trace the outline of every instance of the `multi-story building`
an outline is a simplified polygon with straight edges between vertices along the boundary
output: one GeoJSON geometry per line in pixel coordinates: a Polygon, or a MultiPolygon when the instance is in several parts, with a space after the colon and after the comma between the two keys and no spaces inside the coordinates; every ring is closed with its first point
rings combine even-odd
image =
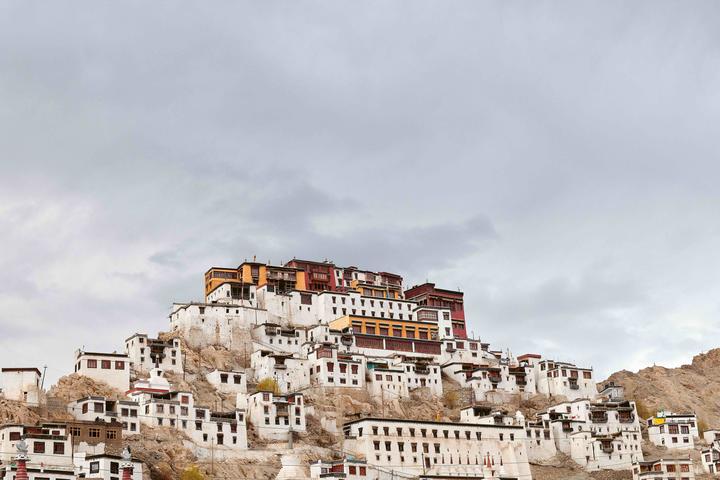
{"type": "Polygon", "coordinates": [[[179,339],[175,338],[166,340],[149,338],[146,334],[137,333],[125,340],[126,352],[136,373],[147,373],[152,369],[157,367],[162,369],[167,372],[182,373],[183,367],[182,351],[179,339]]]}
{"type": "Polygon", "coordinates": [[[424,283],[426,284],[417,285],[405,291],[405,298],[415,301],[421,306],[435,307],[449,310],[452,322],[451,327],[451,332],[442,331],[446,337],[467,338],[467,331],[465,319],[463,292],[436,288],[435,283],[424,283]]]}
{"type": "Polygon", "coordinates": [[[720,443],[717,441],[713,441],[708,448],[701,450],[701,459],[704,471],[711,474],[716,475],[720,472],[720,443]]]}
{"type": "Polygon", "coordinates": [[[266,350],[257,350],[252,354],[251,361],[251,366],[255,375],[255,380],[259,382],[268,378],[274,380],[280,393],[290,393],[310,386],[310,378],[308,362],[308,358],[303,358],[296,354],[278,353],[266,350]]]}
{"type": "Polygon", "coordinates": [[[40,397],[40,388],[41,374],[38,368],[2,368],[0,372],[2,389],[0,389],[0,393],[5,399],[23,402],[33,406],[39,405],[40,397]]]}
{"type": "Polygon", "coordinates": [[[503,362],[479,367],[469,372],[464,384],[472,388],[475,399],[501,403],[511,395],[524,394],[528,396],[536,393],[535,381],[530,367],[524,364],[512,363],[507,359],[503,362]]]}
{"type": "Polygon", "coordinates": [[[17,444],[22,438],[27,445],[30,458],[29,467],[35,465],[50,465],[64,468],[68,467],[73,468],[72,457],[73,450],[71,437],[67,427],[64,423],[42,423],[36,426],[31,426],[19,424],[7,424],[0,427],[0,464],[10,464],[17,451],[17,444]]]}
{"type": "Polygon", "coordinates": [[[77,350],[75,357],[75,372],[93,379],[107,384],[123,393],[129,389],[130,383],[130,364],[128,354],[87,352],[82,350],[77,350]]]}
{"type": "Polygon", "coordinates": [[[632,466],[633,480],[694,480],[695,476],[693,467],[693,463],[690,457],[684,458],[663,458],[651,461],[644,461],[634,462],[632,466]]]}
{"type": "Polygon", "coordinates": [[[697,420],[695,414],[690,413],[686,414],[677,414],[669,412],[658,412],[657,415],[647,420],[648,432],[648,436],[651,443],[673,449],[677,448],[684,449],[694,448],[694,439],[699,436],[697,425],[697,420]]]}
{"type": "Polygon", "coordinates": [[[140,408],[138,403],[130,400],[116,400],[101,396],[87,396],[71,402],[67,405],[67,410],[76,420],[89,421],[101,420],[105,422],[119,422],[123,434],[128,435],[137,434],[140,430],[140,425],[138,416],[140,408]]]}
{"type": "Polygon", "coordinates": [[[313,291],[333,291],[342,292],[350,290],[362,291],[369,296],[376,296],[382,298],[388,298],[399,299],[403,298],[402,277],[396,274],[385,272],[374,272],[361,270],[354,266],[346,267],[337,267],[334,263],[327,261],[323,262],[294,259],[284,265],[288,267],[292,267],[303,271],[298,277],[304,277],[304,283],[307,289],[313,291]]]}
{"type": "Polygon", "coordinates": [[[254,327],[252,331],[252,337],[254,342],[258,344],[259,348],[274,350],[287,353],[298,353],[302,351],[302,346],[305,342],[307,338],[307,328],[291,326],[283,326],[273,323],[266,323],[254,327]]]}
{"type": "Polygon", "coordinates": [[[620,401],[624,399],[624,386],[618,385],[611,381],[604,384],[602,389],[599,393],[600,396],[606,398],[611,401],[620,401]]]}
{"type": "Polygon", "coordinates": [[[263,439],[284,441],[288,439],[288,435],[293,432],[306,432],[306,426],[304,396],[300,393],[293,393],[284,395],[260,391],[249,395],[238,395],[237,402],[237,408],[246,408],[249,420],[253,425],[258,436],[263,439]]]}
{"type": "Polygon", "coordinates": [[[442,377],[442,372],[440,367],[433,357],[426,357],[412,356],[396,354],[392,357],[391,361],[392,367],[402,369],[404,372],[409,391],[411,392],[417,389],[426,389],[436,396],[442,396],[443,392],[442,377]]]}
{"type": "Polygon", "coordinates": [[[181,335],[194,348],[210,345],[221,345],[242,347],[238,345],[239,341],[251,341],[250,328],[268,322],[268,312],[264,309],[246,305],[191,303],[174,303],[169,314],[171,329],[181,335]]]}
{"type": "Polygon", "coordinates": [[[86,421],[80,420],[70,421],[66,423],[67,430],[71,436],[74,453],[80,452],[88,454],[101,454],[105,453],[118,454],[122,451],[122,426],[115,418],[110,421],[105,421],[101,419],[95,419],[86,421]]]}
{"type": "Polygon", "coordinates": [[[598,394],[596,385],[594,381],[591,368],[582,368],[570,363],[544,359],[538,354],[526,354],[517,357],[518,362],[525,364],[531,367],[537,393],[552,397],[557,396],[563,396],[569,400],[582,399],[595,399],[598,394]]]}
{"type": "Polygon", "coordinates": [[[203,457],[211,454],[218,458],[235,456],[239,451],[248,449],[245,411],[240,409],[226,412],[216,412],[206,407],[195,405],[192,392],[174,391],[163,393],[155,393],[147,391],[136,391],[130,395],[138,404],[140,408],[140,422],[148,426],[157,427],[167,426],[178,429],[186,434],[198,448],[195,452],[203,457]]]}
{"type": "Polygon", "coordinates": [[[225,291],[225,300],[251,300],[252,287],[261,287],[266,286],[269,291],[283,293],[293,290],[304,290],[308,289],[305,284],[306,276],[296,268],[289,266],[275,266],[253,261],[242,263],[238,268],[212,267],[205,273],[205,296],[209,299],[213,297],[215,301],[222,300],[224,296],[217,296],[215,291],[222,287],[225,291]]]}
{"type": "Polygon", "coordinates": [[[604,401],[596,402],[584,399],[559,404],[538,415],[538,420],[551,429],[551,437],[555,442],[558,450],[570,456],[574,461],[588,470],[607,469],[629,469],[633,461],[643,461],[641,445],[642,439],[639,421],[634,402],[627,401],[617,402],[604,401]]]}
{"type": "Polygon", "coordinates": [[[308,364],[310,375],[310,382],[311,386],[330,387],[365,388],[365,359],[363,355],[344,353],[340,352],[335,344],[328,344],[322,343],[317,345],[308,355],[308,364]]]}
{"type": "Polygon", "coordinates": [[[364,353],[368,355],[379,355],[378,349],[393,352],[415,353],[422,355],[440,355],[440,344],[437,340],[438,327],[437,323],[421,321],[392,319],[360,316],[346,316],[330,322],[330,329],[337,330],[347,335],[347,339],[343,338],[349,346],[352,345],[358,353],[364,353]]]}
{"type": "Polygon", "coordinates": [[[374,359],[367,362],[368,376],[366,387],[370,395],[374,398],[380,398],[383,403],[387,400],[392,400],[400,398],[408,398],[410,394],[408,377],[404,369],[399,366],[393,366],[387,361],[374,359]]]}
{"type": "Polygon", "coordinates": [[[451,476],[470,478],[531,478],[525,443],[525,430],[523,426],[467,423],[437,422],[384,418],[364,418],[345,423],[343,428],[344,438],[343,450],[353,453],[355,457],[379,468],[399,470],[408,475],[425,475],[440,478],[451,476]]]}

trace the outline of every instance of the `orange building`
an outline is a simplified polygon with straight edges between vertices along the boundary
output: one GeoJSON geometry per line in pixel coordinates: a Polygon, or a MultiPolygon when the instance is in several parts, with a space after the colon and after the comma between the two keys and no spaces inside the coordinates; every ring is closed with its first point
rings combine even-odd
{"type": "Polygon", "coordinates": [[[230,284],[233,298],[249,298],[249,286],[263,287],[267,285],[268,291],[283,292],[294,290],[305,290],[305,278],[299,269],[290,267],[268,265],[257,262],[245,262],[236,268],[212,267],[205,274],[205,295],[207,296],[221,285],[230,284]]]}
{"type": "Polygon", "coordinates": [[[376,335],[388,337],[392,337],[427,340],[437,340],[438,336],[438,327],[437,323],[408,320],[400,320],[383,318],[356,316],[344,316],[329,323],[330,329],[344,331],[351,327],[353,332],[359,334],[376,335]]]}

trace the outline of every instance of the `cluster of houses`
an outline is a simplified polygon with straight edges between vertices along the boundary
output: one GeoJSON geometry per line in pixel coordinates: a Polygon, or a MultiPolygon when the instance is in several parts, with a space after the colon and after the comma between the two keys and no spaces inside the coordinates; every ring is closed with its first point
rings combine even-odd
{"type": "MultiPolygon", "coordinates": [[[[121,399],[93,395],[75,399],[66,406],[74,421],[58,424],[0,426],[0,478],[24,480],[17,472],[21,462],[30,479],[92,478],[142,478],[142,465],[121,449],[123,437],[140,434],[149,426],[177,429],[186,446],[200,458],[226,459],[241,458],[253,446],[248,429],[264,442],[287,442],[306,431],[307,404],[303,393],[310,389],[363,389],[382,401],[408,398],[420,391],[440,397],[444,394],[443,377],[472,392],[473,403],[462,410],[458,422],[410,421],[399,418],[357,418],[334,431],[343,438],[344,459],[310,464],[310,478],[362,480],[406,478],[510,479],[531,478],[529,462],[549,460],[560,451],[588,470],[632,470],[636,478],[694,478],[684,459],[648,461],[643,458],[641,425],[634,402],[625,399],[621,387],[610,384],[598,393],[592,369],[531,354],[513,356],[467,334],[462,292],[438,288],[430,282],[404,290],[400,275],[337,266],[328,261],[293,260],[281,266],[246,261],[237,268],[211,268],[206,272],[204,301],[172,304],[169,315],[170,331],[155,338],[139,332],[125,339],[123,352],[75,351],[73,372],[107,384],[123,394],[121,399]],[[185,373],[184,344],[194,349],[217,344],[247,356],[249,367],[205,372],[205,380],[219,392],[236,398],[232,408],[216,408],[198,403],[192,391],[179,390],[168,378],[185,373]],[[486,406],[538,395],[559,399],[556,405],[530,418],[486,406]],[[272,388],[253,388],[268,381],[272,388]]],[[[693,448],[698,432],[695,416],[663,413],[647,421],[648,440],[669,449],[693,448]]],[[[3,368],[1,396],[37,406],[43,397],[41,372],[34,368],[3,368]]],[[[720,431],[712,433],[711,448],[702,452],[705,470],[714,474],[720,466],[720,431]]]]}

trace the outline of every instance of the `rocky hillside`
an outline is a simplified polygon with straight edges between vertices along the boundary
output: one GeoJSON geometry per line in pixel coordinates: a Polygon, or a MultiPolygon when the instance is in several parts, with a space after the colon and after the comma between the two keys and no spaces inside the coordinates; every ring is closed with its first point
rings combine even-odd
{"type": "Polygon", "coordinates": [[[675,368],[668,368],[657,366],[645,368],[636,373],[625,370],[613,374],[608,379],[624,386],[626,398],[637,400],[639,415],[645,418],[660,409],[671,410],[677,412],[694,412],[698,415],[701,431],[707,427],[720,427],[720,397],[716,396],[720,389],[720,347],[694,357],[691,364],[675,368]]]}

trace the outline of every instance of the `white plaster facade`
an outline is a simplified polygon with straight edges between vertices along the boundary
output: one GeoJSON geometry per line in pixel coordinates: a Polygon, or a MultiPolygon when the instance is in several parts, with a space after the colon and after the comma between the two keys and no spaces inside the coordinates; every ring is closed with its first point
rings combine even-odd
{"type": "Polygon", "coordinates": [[[633,480],[695,480],[695,474],[692,460],[689,458],[671,458],[667,459],[663,458],[659,460],[635,462],[632,467],[633,480]]]}
{"type": "Polygon", "coordinates": [[[574,461],[588,470],[606,469],[629,469],[633,462],[643,460],[641,445],[642,438],[639,420],[634,402],[627,401],[617,402],[603,401],[597,402],[584,399],[559,404],[538,415],[538,419],[545,425],[549,424],[552,431],[551,436],[555,441],[558,450],[570,456],[574,461]]]}
{"type": "MultiPolygon", "coordinates": [[[[77,473],[89,479],[118,480],[123,477],[123,472],[120,466],[125,462],[120,455],[101,454],[87,455],[81,453],[74,455],[73,460],[77,473]]],[[[132,469],[131,480],[143,480],[143,466],[142,462],[136,460],[132,460],[132,469]]]]}
{"type": "Polygon", "coordinates": [[[531,476],[525,444],[525,431],[522,426],[494,425],[372,418],[365,418],[347,423],[343,426],[344,440],[343,450],[354,452],[369,463],[381,468],[400,470],[409,475],[458,476],[486,478],[490,477],[527,478],[531,476]]]}
{"type": "Polygon", "coordinates": [[[150,338],[145,334],[137,333],[125,340],[125,348],[134,371],[141,374],[149,372],[152,369],[158,367],[165,371],[181,374],[183,370],[183,360],[181,347],[179,339],[170,339],[166,341],[159,339],[150,338]]]}
{"type": "Polygon", "coordinates": [[[673,449],[689,449],[694,448],[694,441],[699,435],[697,424],[697,417],[693,414],[676,414],[669,412],[660,412],[655,416],[647,420],[648,430],[648,436],[651,443],[658,446],[663,446],[673,449]]]}
{"type": "Polygon", "coordinates": [[[266,392],[257,392],[249,395],[239,394],[237,400],[237,408],[247,408],[248,419],[253,425],[259,437],[266,440],[287,441],[289,432],[306,432],[306,414],[303,394],[298,393],[283,395],[266,392]]]}
{"type": "Polygon", "coordinates": [[[213,412],[208,408],[195,405],[194,398],[191,392],[182,392],[175,391],[167,393],[135,392],[131,396],[140,406],[140,423],[151,426],[166,426],[177,429],[185,433],[191,440],[190,447],[199,455],[205,457],[212,452],[215,458],[233,457],[237,456],[239,451],[248,449],[245,411],[241,409],[225,412],[213,412]]]}
{"type": "Polygon", "coordinates": [[[89,421],[101,420],[105,422],[109,422],[116,421],[121,422],[123,435],[130,435],[139,433],[140,429],[140,423],[139,416],[140,408],[138,403],[130,400],[115,400],[100,396],[84,397],[68,403],[67,410],[76,420],[89,421]]]}
{"type": "Polygon", "coordinates": [[[98,381],[104,382],[116,389],[124,393],[130,388],[130,362],[127,354],[109,353],[87,352],[77,349],[75,357],[75,372],[98,381]]]}
{"type": "Polygon", "coordinates": [[[365,376],[366,364],[364,355],[355,355],[339,352],[337,346],[332,344],[318,344],[308,355],[308,364],[310,375],[310,386],[326,387],[365,388],[365,376]]]}
{"type": "Polygon", "coordinates": [[[0,384],[2,388],[0,392],[5,399],[23,402],[34,407],[40,404],[40,388],[41,374],[38,368],[2,368],[1,372],[0,384]]]}
{"type": "Polygon", "coordinates": [[[250,329],[254,326],[268,322],[268,314],[266,310],[243,305],[229,305],[198,303],[174,303],[169,314],[171,329],[175,332],[180,333],[193,348],[197,348],[212,345],[222,345],[230,348],[241,349],[243,344],[247,343],[250,338],[250,329]]]}
{"type": "Polygon", "coordinates": [[[310,377],[309,373],[308,360],[295,355],[277,353],[264,350],[256,350],[251,357],[251,366],[254,372],[255,380],[258,382],[266,378],[271,378],[277,383],[280,393],[288,393],[302,389],[310,386],[310,377]]]}
{"type": "Polygon", "coordinates": [[[223,393],[234,394],[247,392],[247,375],[245,371],[233,370],[221,370],[215,369],[215,370],[207,374],[206,377],[209,383],[214,386],[217,390],[223,393]]]}

